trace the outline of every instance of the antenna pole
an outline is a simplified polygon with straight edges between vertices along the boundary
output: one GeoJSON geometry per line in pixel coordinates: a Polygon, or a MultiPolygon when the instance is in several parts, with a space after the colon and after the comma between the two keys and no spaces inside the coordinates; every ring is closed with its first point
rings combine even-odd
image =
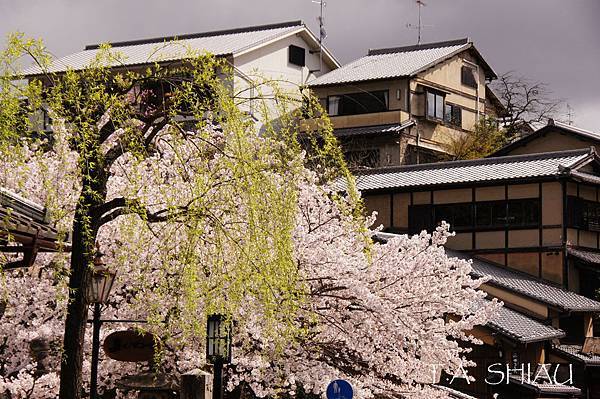
{"type": "Polygon", "coordinates": [[[418,40],[417,45],[420,45],[421,43],[421,32],[422,26],[421,11],[421,7],[423,3],[419,0],[417,0],[418,8],[418,40]]]}
{"type": "Polygon", "coordinates": [[[325,37],[324,22],[323,14],[324,12],[324,7],[326,6],[326,2],[323,0],[312,0],[312,2],[320,5],[320,16],[318,17],[319,25],[319,71],[322,71],[323,67],[323,55],[322,57],[323,49],[323,41],[325,37]]]}

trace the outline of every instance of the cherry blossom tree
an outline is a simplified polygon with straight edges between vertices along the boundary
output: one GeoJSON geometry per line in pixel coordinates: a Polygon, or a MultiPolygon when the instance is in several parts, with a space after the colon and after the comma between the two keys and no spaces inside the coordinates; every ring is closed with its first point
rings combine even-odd
{"type": "MultiPolygon", "coordinates": [[[[228,370],[228,387],[244,386],[260,397],[303,390],[321,395],[329,379],[345,377],[355,384],[359,397],[405,393],[434,398],[430,385],[435,369],[451,371],[468,360],[459,343],[474,340],[467,331],[485,322],[496,306],[473,307],[484,295],[476,290],[481,281],[471,280],[469,262],[447,258],[442,247],[449,232],[446,225],[430,235],[404,236],[380,245],[371,241],[373,218],[361,218],[362,208],[328,123],[314,97],[285,93],[270,85],[271,100],[262,102],[260,125],[240,111],[240,102],[232,95],[230,81],[234,74],[224,60],[188,51],[185,65],[156,65],[141,72],[118,72],[108,66],[119,62],[120,55],[105,46],[88,68],[59,75],[45,73],[26,83],[15,83],[17,61],[26,55],[46,70],[49,60],[41,43],[13,36],[1,58],[0,123],[1,185],[46,205],[53,223],[70,239],[71,252],[39,255],[34,268],[3,272],[3,293],[7,304],[0,328],[0,390],[15,398],[80,398],[88,381],[85,287],[98,242],[108,264],[118,272],[117,286],[104,312],[106,319],[146,320],[135,327],[151,332],[159,341],[153,364],[123,364],[104,357],[99,365],[105,397],[127,394],[116,388],[122,377],[143,371],[161,375],[174,387],[180,374],[203,366],[204,325],[208,314],[222,313],[235,322],[234,360],[228,370]],[[45,105],[53,118],[52,135],[40,135],[35,128],[36,112],[45,105]],[[340,196],[333,188],[336,180],[345,179],[348,196],[340,196]],[[314,117],[309,129],[299,138],[301,117],[314,117]]],[[[103,335],[129,326],[107,324],[103,328],[103,335]]]]}

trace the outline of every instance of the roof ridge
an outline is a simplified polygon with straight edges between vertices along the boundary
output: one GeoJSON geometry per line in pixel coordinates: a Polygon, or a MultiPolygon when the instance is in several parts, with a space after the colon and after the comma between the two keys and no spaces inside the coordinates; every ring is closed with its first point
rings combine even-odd
{"type": "Polygon", "coordinates": [[[551,158],[561,156],[592,154],[593,152],[591,148],[546,152],[528,154],[508,155],[499,157],[481,158],[469,160],[461,160],[422,164],[397,166],[374,168],[356,173],[359,175],[367,175],[381,173],[408,171],[423,169],[439,169],[451,167],[459,167],[475,165],[489,164],[493,164],[511,161],[528,160],[534,160],[551,158]]]}
{"type": "Polygon", "coordinates": [[[595,135],[600,135],[600,133],[582,128],[565,123],[560,121],[549,118],[548,123],[549,126],[555,126],[561,128],[578,132],[590,134],[595,135]]]}
{"type": "Polygon", "coordinates": [[[422,50],[435,48],[455,46],[460,45],[464,45],[470,43],[469,38],[467,37],[465,38],[436,42],[396,47],[375,49],[368,49],[367,57],[368,56],[386,54],[404,52],[422,50]]]}
{"type": "MultiPolygon", "coordinates": [[[[303,26],[304,24],[302,20],[294,20],[285,22],[252,26],[238,28],[210,31],[190,34],[176,35],[135,40],[114,42],[108,43],[113,47],[121,47],[163,42],[175,40],[183,40],[207,37],[241,33],[267,30],[297,26],[303,26]]],[[[84,51],[98,49],[100,44],[85,45],[84,51]]]]}

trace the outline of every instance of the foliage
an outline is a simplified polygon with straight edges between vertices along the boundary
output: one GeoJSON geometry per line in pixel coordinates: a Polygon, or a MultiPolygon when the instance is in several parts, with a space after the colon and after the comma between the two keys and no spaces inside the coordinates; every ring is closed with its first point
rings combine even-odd
{"type": "Polygon", "coordinates": [[[509,138],[505,129],[499,127],[497,121],[493,118],[487,116],[480,119],[474,128],[473,132],[466,133],[452,137],[450,143],[446,145],[446,149],[450,155],[451,160],[459,160],[483,158],[491,154],[501,148],[509,142],[509,138]]]}
{"type": "MultiPolygon", "coordinates": [[[[430,361],[452,371],[464,358],[458,340],[474,340],[464,332],[485,321],[495,305],[473,308],[481,298],[467,262],[446,258],[442,246],[447,236],[447,226],[429,236],[401,237],[383,245],[370,242],[369,220],[357,216],[362,209],[327,119],[320,119],[317,99],[305,97],[305,112],[317,119],[301,138],[299,132],[301,95],[265,84],[257,122],[243,112],[245,100],[232,95],[233,71],[223,59],[187,51],[185,64],[155,64],[141,71],[110,69],[123,58],[105,45],[87,69],[59,74],[45,73],[27,83],[15,84],[15,62],[25,54],[48,71],[48,59],[41,43],[14,36],[2,57],[0,117],[1,185],[48,206],[53,223],[63,232],[71,232],[71,253],[43,254],[31,270],[4,271],[4,297],[9,299],[0,332],[6,340],[0,350],[0,389],[15,397],[56,398],[60,374],[60,397],[78,397],[88,381],[89,345],[82,346],[88,309],[83,296],[97,241],[109,265],[118,271],[118,282],[102,316],[108,319],[141,319],[149,322],[135,326],[153,332],[161,341],[160,365],[125,364],[102,358],[100,383],[108,395],[125,395],[115,388],[120,377],[141,372],[157,372],[176,385],[179,374],[202,366],[206,315],[220,312],[235,321],[234,362],[229,369],[229,388],[245,382],[259,396],[293,391],[299,383],[310,393],[322,393],[326,382],[334,377],[348,377],[359,389],[359,397],[403,391],[430,392],[418,382],[431,374],[430,361]],[[42,104],[48,105],[54,122],[52,137],[36,135],[36,112],[42,104]],[[331,188],[337,178],[347,177],[348,197],[342,197],[331,188]],[[49,344],[43,356],[34,355],[30,345],[39,341],[49,344]],[[29,98],[27,105],[15,99],[29,98]]],[[[102,335],[128,326],[104,324],[102,335]]]]}

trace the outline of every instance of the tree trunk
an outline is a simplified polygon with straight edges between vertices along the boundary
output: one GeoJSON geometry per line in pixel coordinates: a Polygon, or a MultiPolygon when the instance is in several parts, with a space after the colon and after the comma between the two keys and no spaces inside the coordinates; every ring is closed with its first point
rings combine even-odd
{"type": "Polygon", "coordinates": [[[84,297],[85,285],[85,278],[88,272],[88,265],[92,263],[93,245],[95,239],[90,243],[90,238],[86,237],[83,231],[85,227],[77,219],[74,223],[70,266],[69,291],[69,302],[67,306],[67,312],[65,326],[60,374],[60,389],[59,398],[64,399],[80,399],[83,385],[82,376],[83,348],[88,312],[88,308],[84,297]]]}
{"type": "Polygon", "coordinates": [[[84,350],[85,333],[88,314],[88,307],[85,296],[87,276],[91,271],[91,267],[96,252],[95,247],[99,226],[94,210],[106,200],[106,185],[108,178],[101,169],[84,171],[89,172],[88,177],[83,179],[81,194],[76,208],[73,229],[69,284],[69,302],[67,306],[63,344],[63,352],[61,362],[59,399],[80,399],[82,395],[82,369],[84,350]]]}

